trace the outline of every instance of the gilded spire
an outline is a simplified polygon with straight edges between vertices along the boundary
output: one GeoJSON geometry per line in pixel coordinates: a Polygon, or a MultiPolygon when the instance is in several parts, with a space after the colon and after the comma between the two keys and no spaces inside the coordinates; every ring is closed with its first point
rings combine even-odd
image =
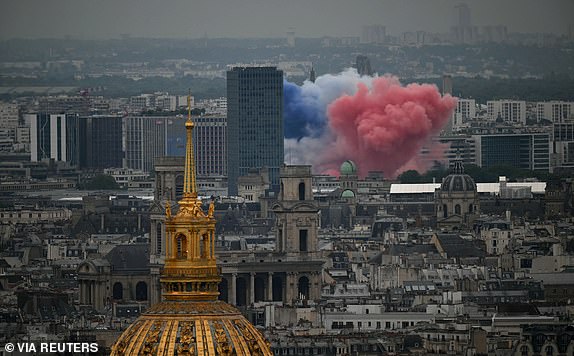
{"type": "Polygon", "coordinates": [[[188,116],[187,120],[185,124],[186,130],[186,157],[185,161],[184,182],[183,192],[184,194],[184,198],[189,197],[197,198],[196,182],[195,165],[193,145],[193,130],[194,124],[191,118],[191,92],[190,92],[187,99],[188,109],[188,116]]]}
{"type": "Polygon", "coordinates": [[[192,301],[205,301],[218,299],[218,284],[221,279],[216,265],[215,254],[215,225],[213,202],[207,215],[203,210],[201,201],[198,197],[196,186],[195,165],[193,145],[193,129],[194,125],[191,119],[191,97],[188,95],[188,117],[185,123],[187,141],[184,176],[183,198],[178,202],[179,208],[177,214],[171,214],[170,206],[166,204],[166,254],[165,265],[161,275],[160,281],[163,291],[163,298],[167,300],[192,301]]]}

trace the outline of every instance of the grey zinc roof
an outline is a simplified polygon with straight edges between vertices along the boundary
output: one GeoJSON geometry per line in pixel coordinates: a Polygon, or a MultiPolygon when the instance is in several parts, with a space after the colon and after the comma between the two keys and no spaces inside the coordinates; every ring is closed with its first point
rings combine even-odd
{"type": "Polygon", "coordinates": [[[136,273],[149,273],[149,245],[145,244],[127,244],[125,245],[119,245],[112,249],[104,258],[110,262],[113,271],[136,273]]]}

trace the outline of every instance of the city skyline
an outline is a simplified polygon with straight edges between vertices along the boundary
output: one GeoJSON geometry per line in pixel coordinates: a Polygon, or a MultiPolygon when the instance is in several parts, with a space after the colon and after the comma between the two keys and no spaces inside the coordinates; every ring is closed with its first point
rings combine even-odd
{"type": "MultiPolygon", "coordinates": [[[[186,2],[181,0],[173,0],[168,4],[150,0],[137,1],[131,0],[114,1],[106,0],[95,2],[63,0],[50,1],[49,6],[37,0],[0,3],[0,39],[21,38],[54,38],[69,37],[83,39],[99,39],[116,38],[126,35],[137,37],[188,38],[211,37],[285,37],[288,31],[294,31],[296,37],[349,36],[360,36],[362,26],[380,24],[387,27],[387,33],[398,34],[403,32],[420,30],[432,32],[447,33],[457,22],[456,6],[461,1],[447,0],[424,1],[420,0],[399,1],[395,0],[363,0],[356,2],[337,0],[316,0],[308,2],[297,0],[287,2],[250,0],[235,3],[223,0],[186,2]]],[[[510,32],[534,32],[568,34],[574,26],[569,14],[574,13],[574,2],[567,0],[554,0],[547,2],[532,0],[510,0],[500,1],[488,0],[480,2],[468,2],[473,26],[507,25],[510,32]]]]}

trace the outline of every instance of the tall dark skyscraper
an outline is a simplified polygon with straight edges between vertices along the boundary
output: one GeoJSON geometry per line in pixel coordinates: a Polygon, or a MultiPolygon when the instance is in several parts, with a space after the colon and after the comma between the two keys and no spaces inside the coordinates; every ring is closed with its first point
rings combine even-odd
{"type": "Polygon", "coordinates": [[[284,162],[283,105],[283,72],[273,67],[236,67],[227,72],[228,128],[228,177],[229,195],[238,195],[237,180],[239,176],[246,175],[249,168],[268,167],[272,189],[278,192],[279,180],[279,171],[284,162]]]}
{"type": "Polygon", "coordinates": [[[94,116],[80,117],[79,123],[80,159],[80,166],[83,168],[117,168],[122,167],[123,154],[122,141],[122,116],[117,116],[93,115],[94,116]]]}

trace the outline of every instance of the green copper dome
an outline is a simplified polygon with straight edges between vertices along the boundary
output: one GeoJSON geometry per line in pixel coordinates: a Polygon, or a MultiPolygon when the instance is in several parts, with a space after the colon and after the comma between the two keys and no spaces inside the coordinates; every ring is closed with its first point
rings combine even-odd
{"type": "Polygon", "coordinates": [[[354,198],[355,196],[354,192],[352,190],[346,189],[348,190],[344,190],[341,195],[341,198],[354,198]]]}
{"type": "Polygon", "coordinates": [[[354,162],[350,160],[347,160],[341,164],[340,169],[340,175],[356,175],[357,173],[357,168],[354,162]]]}

